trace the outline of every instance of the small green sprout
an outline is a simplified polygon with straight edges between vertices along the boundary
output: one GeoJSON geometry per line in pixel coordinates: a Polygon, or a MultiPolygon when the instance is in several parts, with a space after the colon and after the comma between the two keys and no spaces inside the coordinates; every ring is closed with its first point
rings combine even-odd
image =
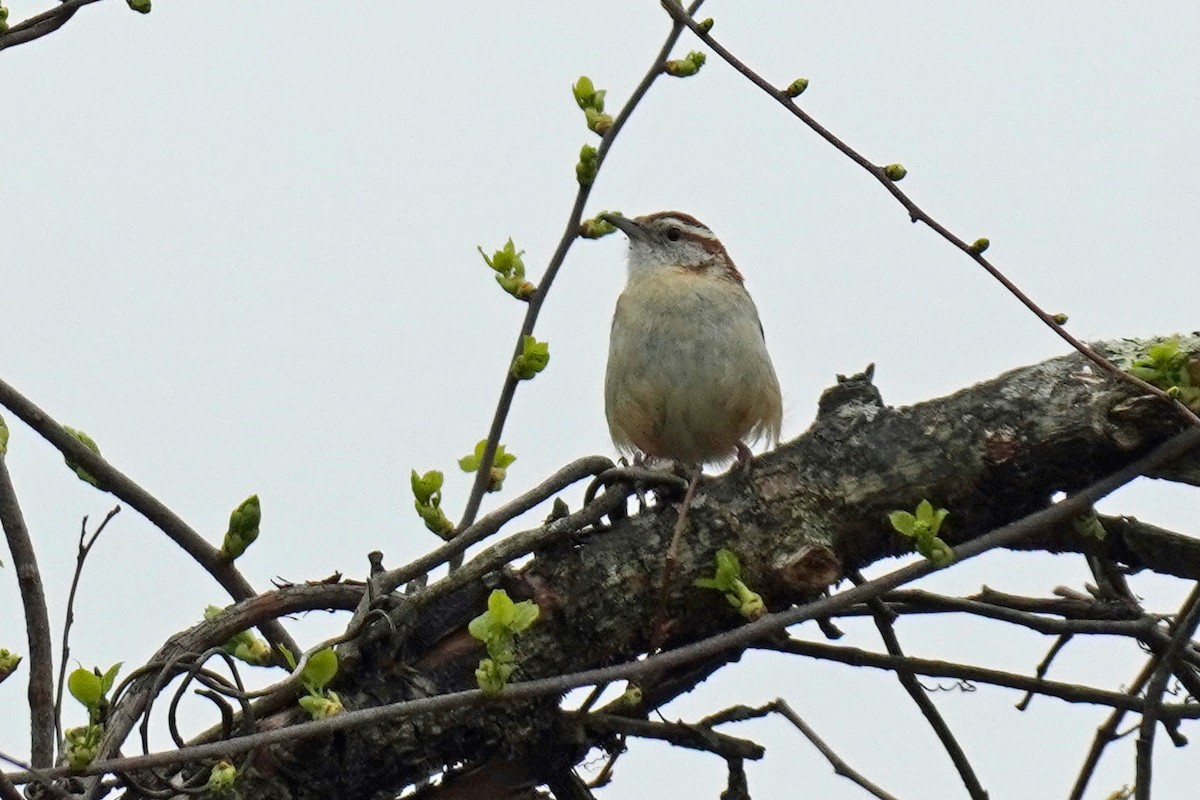
{"type": "Polygon", "coordinates": [[[761,596],[749,589],[742,579],[742,573],[740,563],[737,557],[732,551],[722,548],[715,554],[715,572],[713,578],[697,578],[693,583],[695,587],[712,589],[722,592],[726,600],[747,620],[753,620],[765,614],[765,605],[761,596]]]}
{"type": "Polygon", "coordinates": [[[986,251],[990,245],[990,240],[986,238],[979,238],[970,245],[968,249],[973,254],[979,255],[986,251]]]}
{"type": "Polygon", "coordinates": [[[584,144],[581,149],[579,160],[575,167],[577,180],[580,185],[586,187],[591,186],[595,179],[599,168],[599,154],[595,147],[584,144]]]}
{"type": "Polygon", "coordinates": [[[128,7],[141,14],[148,14],[151,10],[151,0],[127,0],[128,7]]]}
{"type": "MultiPolygon", "coordinates": [[[[252,666],[268,666],[271,662],[271,647],[266,641],[256,636],[249,630],[243,630],[234,635],[222,645],[222,650],[232,656],[252,666]]],[[[203,613],[206,621],[214,618],[225,609],[210,604],[203,613]]]]}
{"type": "Polygon", "coordinates": [[[588,76],[582,76],[572,88],[575,99],[580,108],[584,111],[588,129],[603,136],[612,125],[612,117],[604,112],[604,104],[605,90],[597,90],[588,76]]]}
{"type": "Polygon", "coordinates": [[[580,223],[579,234],[582,238],[591,239],[597,239],[608,235],[616,231],[616,228],[603,216],[610,215],[622,216],[619,211],[604,211],[592,218],[584,220],[580,223]]]}
{"type": "Polygon", "coordinates": [[[788,98],[795,98],[802,94],[808,87],[810,81],[806,78],[797,78],[783,92],[788,98]]]}
{"type": "Polygon", "coordinates": [[[499,285],[508,293],[519,300],[526,301],[536,292],[536,287],[525,278],[525,267],[521,258],[524,251],[517,252],[510,237],[504,247],[496,251],[489,257],[481,247],[477,247],[486,264],[497,273],[495,277],[499,285]]]}
{"type": "MultiPolygon", "coordinates": [[[[338,661],[335,651],[329,646],[309,655],[304,668],[300,675],[301,682],[306,692],[299,700],[299,705],[307,711],[314,720],[328,717],[343,712],[345,708],[336,692],[326,690],[325,686],[335,677],[338,669],[338,661]]],[[[298,663],[288,648],[280,647],[283,659],[294,672],[298,663]]]]}
{"type": "Polygon", "coordinates": [[[706,55],[698,51],[691,51],[683,59],[666,61],[663,68],[665,73],[674,77],[684,78],[694,75],[699,71],[706,61],[706,55]]]}
{"type": "Polygon", "coordinates": [[[1059,326],[1063,326],[1069,321],[1069,317],[1066,313],[1059,312],[1051,315],[1051,319],[1059,326]]]}
{"type": "Polygon", "coordinates": [[[324,688],[335,676],[338,669],[338,660],[333,648],[327,647],[310,655],[301,675],[301,680],[307,693],[298,700],[299,704],[315,721],[342,713],[345,709],[337,693],[324,688]]]}
{"type": "Polygon", "coordinates": [[[8,9],[2,5],[0,5],[0,34],[4,34],[8,31],[9,27],[7,20],[9,13],[8,9]]]}
{"type": "Polygon", "coordinates": [[[1091,538],[1101,542],[1106,538],[1107,532],[1094,509],[1086,513],[1075,517],[1072,521],[1072,526],[1075,532],[1086,538],[1091,538]]]}
{"type": "Polygon", "coordinates": [[[1135,360],[1129,369],[1129,373],[1165,391],[1171,396],[1193,410],[1200,410],[1200,357],[1194,357],[1182,351],[1179,338],[1173,337],[1149,346],[1145,357],[1135,360]]]}
{"type": "Polygon", "coordinates": [[[0,647],[0,682],[2,682],[16,670],[22,659],[19,655],[13,653],[6,649],[0,647]]]}
{"type": "MultiPolygon", "coordinates": [[[[516,456],[507,452],[503,444],[499,444],[496,449],[489,475],[488,492],[496,492],[501,490],[506,476],[506,468],[516,460],[516,456]]],[[[480,466],[486,446],[488,440],[484,439],[477,443],[472,454],[465,456],[458,461],[459,466],[464,472],[471,473],[476,472],[480,466]]]]}
{"type": "Polygon", "coordinates": [[[421,475],[412,469],[411,484],[415,500],[415,508],[429,530],[444,539],[448,539],[455,526],[446,516],[440,505],[442,500],[442,488],[444,477],[441,471],[433,470],[421,475]]]}
{"type": "Polygon", "coordinates": [[[706,18],[698,23],[698,27],[705,33],[710,32],[713,27],[715,23],[713,18],[709,17],[710,18],[706,18]]]}
{"type": "Polygon", "coordinates": [[[550,357],[547,342],[539,342],[532,336],[526,336],[522,337],[522,352],[514,360],[510,368],[510,375],[519,380],[530,380],[547,366],[550,357]]]}
{"type": "Polygon", "coordinates": [[[893,182],[897,182],[903,179],[907,174],[906,168],[897,163],[887,165],[883,168],[883,172],[886,177],[893,182]]]}
{"type": "Polygon", "coordinates": [[[0,417],[0,457],[6,455],[9,438],[9,430],[1,415],[0,417]]]}
{"type": "Polygon", "coordinates": [[[71,695],[84,706],[88,713],[89,724],[64,731],[66,746],[63,754],[69,766],[74,769],[82,769],[94,760],[104,734],[104,721],[108,707],[107,694],[114,684],[122,663],[117,663],[102,674],[97,667],[90,671],[82,667],[77,668],[68,676],[67,687],[71,695]]]}
{"type": "Polygon", "coordinates": [[[252,495],[231,512],[228,528],[225,534],[220,552],[223,558],[232,561],[241,556],[258,537],[261,518],[260,502],[257,495],[252,495]]]}
{"type": "Polygon", "coordinates": [[[480,689],[486,694],[495,695],[501,692],[515,669],[516,664],[515,641],[516,635],[529,628],[538,617],[540,610],[536,604],[529,600],[514,602],[503,589],[495,589],[489,595],[486,612],[472,619],[467,629],[472,637],[484,643],[489,657],[481,659],[475,674],[480,689]]]}
{"type": "MultiPolygon", "coordinates": [[[[82,431],[67,426],[63,426],[64,430],[74,437],[95,454],[99,455],[100,452],[97,444],[89,435],[82,431]]],[[[98,481],[89,473],[69,457],[64,456],[64,460],[67,465],[79,478],[95,487],[100,488],[98,481]]]]}
{"type": "Polygon", "coordinates": [[[205,789],[215,795],[224,796],[232,794],[237,775],[237,768],[227,760],[222,760],[212,767],[205,789]]]}
{"type": "Polygon", "coordinates": [[[954,560],[954,554],[950,547],[937,536],[944,521],[949,514],[949,510],[942,508],[935,509],[928,500],[923,499],[916,508],[915,514],[902,510],[891,511],[888,516],[891,526],[903,536],[914,539],[917,551],[938,566],[946,566],[954,560]]]}

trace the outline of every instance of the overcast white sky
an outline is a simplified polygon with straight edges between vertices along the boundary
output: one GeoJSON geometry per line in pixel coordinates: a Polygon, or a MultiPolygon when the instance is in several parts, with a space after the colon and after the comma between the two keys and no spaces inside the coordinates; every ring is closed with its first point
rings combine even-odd
{"type": "MultiPolygon", "coordinates": [[[[146,18],[113,1],[88,6],[50,38],[0,53],[0,287],[0,374],[62,422],[87,430],[112,462],[217,541],[233,506],[253,492],[263,498],[263,536],[239,563],[255,585],[365,572],[373,548],[395,565],[435,544],[412,511],[409,468],[446,470],[448,512],[456,518],[470,482],[454,465],[485,433],[524,308],[499,290],[475,250],[515,238],[536,280],[561,232],[576,188],[572,165],[588,134],[569,85],[589,74],[618,109],[658,49],[668,24],[655,0],[590,3],[246,3],[161,0],[146,18]]],[[[995,262],[1085,339],[1196,330],[1200,95],[1200,10],[1191,2],[709,3],[716,35],[776,84],[810,78],[803,105],[870,159],[906,165],[905,190],[965,238],[990,237],[995,262]]],[[[786,399],[785,439],[806,429],[822,387],[872,361],[886,402],[911,404],[1065,351],[1064,346],[967,259],[908,217],[871,179],[713,57],[697,78],[659,81],[618,140],[589,206],[635,214],[671,208],[694,213],[722,237],[758,303],[786,399]]],[[[948,760],[891,675],[751,656],[666,711],[691,720],[733,702],[760,703],[782,694],[853,765],[902,798],[965,796],[948,760]]],[[[624,280],[624,242],[618,237],[574,246],[537,329],[553,352],[549,370],[521,389],[504,441],[519,459],[509,470],[508,497],[580,454],[613,453],[604,424],[601,387],[611,306],[624,280]]],[[[143,519],[127,509],[99,542],[84,577],[71,655],[86,664],[139,663],[223,593],[143,519]]],[[[935,694],[993,797],[1064,797],[1104,712],[1040,698],[1022,715],[1015,691],[935,694]]],[[[5,413],[13,432],[8,459],[40,556],[56,623],[62,618],[81,516],[101,517],[114,501],[76,480],[49,446],[5,413]]],[[[799,735],[774,720],[733,729],[770,747],[749,773],[755,797],[861,798],[799,735]]],[[[635,742],[601,798],[716,797],[724,780],[720,759],[635,742]]],[[[1050,642],[983,623],[961,628],[905,619],[898,629],[909,651],[1031,672],[1050,642]]],[[[1081,558],[995,555],[953,570],[931,586],[968,593],[981,585],[1037,595],[1085,580],[1081,558]]],[[[1142,484],[1104,507],[1198,535],[1196,491],[1142,484]]],[[[1050,675],[1117,688],[1141,663],[1137,649],[1072,643],[1050,675]]],[[[27,753],[23,679],[0,686],[0,751],[27,753]]],[[[1155,787],[1167,798],[1194,784],[1195,755],[1159,739],[1155,787]]],[[[26,652],[13,572],[0,570],[0,646],[26,652]]],[[[1090,795],[1099,798],[1133,780],[1132,741],[1112,746],[1090,795]]],[[[1174,609],[1182,586],[1139,576],[1133,584],[1163,611],[1174,609]]],[[[345,622],[324,617],[294,628],[310,644],[345,622]]],[[[870,626],[847,626],[849,644],[878,647],[870,626]]],[[[49,5],[11,0],[12,22],[49,5]]]]}

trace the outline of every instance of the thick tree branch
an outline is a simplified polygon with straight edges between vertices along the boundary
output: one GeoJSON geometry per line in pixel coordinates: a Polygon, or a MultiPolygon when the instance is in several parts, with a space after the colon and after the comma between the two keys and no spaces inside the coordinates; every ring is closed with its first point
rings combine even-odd
{"type": "Polygon", "coordinates": [[[37,769],[53,764],[56,726],[54,708],[53,656],[48,613],[35,551],[20,508],[4,456],[0,453],[0,519],[12,558],[23,606],[29,649],[29,677],[27,693],[30,709],[31,763],[37,769]]]}

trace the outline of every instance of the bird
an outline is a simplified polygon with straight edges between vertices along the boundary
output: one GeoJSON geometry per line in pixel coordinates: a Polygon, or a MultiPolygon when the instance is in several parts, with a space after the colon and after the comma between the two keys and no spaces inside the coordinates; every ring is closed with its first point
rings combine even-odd
{"type": "Polygon", "coordinates": [[[617,450],[638,460],[672,460],[694,468],[727,463],[734,458],[747,470],[750,463],[749,443],[765,440],[770,446],[779,442],[782,424],[782,401],[779,383],[768,352],[758,311],[724,245],[707,226],[686,212],[663,211],[631,219],[616,213],[600,215],[629,239],[627,282],[616,303],[612,324],[605,382],[605,411],[610,432],[617,450]]]}

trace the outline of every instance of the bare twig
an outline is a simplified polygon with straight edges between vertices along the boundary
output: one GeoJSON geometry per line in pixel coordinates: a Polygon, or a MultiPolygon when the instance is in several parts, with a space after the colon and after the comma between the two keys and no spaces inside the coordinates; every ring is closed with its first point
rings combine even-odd
{"type": "Polygon", "coordinates": [[[31,764],[37,768],[53,765],[56,736],[56,718],[53,698],[54,690],[53,657],[49,620],[44,591],[35,551],[19,505],[4,456],[0,454],[0,520],[12,558],[24,611],[30,660],[30,670],[27,693],[30,710],[31,764]]]}
{"type": "Polygon", "coordinates": [[[87,516],[82,520],[75,567],[68,596],[61,642],[61,656],[54,713],[58,736],[62,738],[61,718],[63,694],[66,683],[66,671],[70,653],[70,631],[74,621],[74,604],[85,561],[90,551],[107,525],[120,511],[120,506],[115,506],[106,515],[89,538],[87,532],[87,516]]]}
{"type": "MultiPolygon", "coordinates": [[[[537,319],[548,292],[570,248],[576,239],[585,206],[594,182],[580,186],[563,233],[533,296],[529,299],[527,311],[517,338],[513,356],[514,360],[522,351],[524,337],[532,334],[537,319]]],[[[465,530],[474,520],[487,487],[496,450],[519,382],[506,368],[506,375],[490,428],[473,487],[467,501],[462,518],[457,527],[459,531],[465,530]]],[[[650,67],[604,135],[597,150],[596,168],[602,167],[608,152],[620,131],[656,79],[662,74],[662,67],[682,32],[683,24],[676,20],[650,67]]],[[[704,0],[695,0],[688,9],[688,14],[695,13],[704,0]]],[[[458,567],[459,560],[450,562],[454,567],[458,567]]]]}
{"type": "Polygon", "coordinates": [[[1123,370],[1098,352],[1072,335],[1049,313],[1044,310],[982,254],[982,250],[963,240],[921,208],[888,175],[885,168],[875,164],[830,131],[797,105],[785,92],[774,86],[726,49],[695,21],[692,11],[685,11],[677,0],[661,0],[661,4],[675,22],[686,26],[734,69],[775,100],[832,146],[870,174],[905,208],[913,222],[921,222],[977,263],[1050,329],[1073,348],[1110,375],[1133,386],[1141,393],[1153,395],[1169,403],[1192,425],[1200,426],[1200,416],[1161,389],[1123,370]]]}
{"type": "Polygon", "coordinates": [[[750,740],[731,736],[714,731],[708,726],[674,722],[658,722],[596,712],[588,714],[571,713],[572,717],[588,731],[594,734],[616,734],[664,741],[683,748],[713,753],[728,759],[732,758],[757,760],[763,757],[765,750],[762,746],[750,740]]]}
{"type": "MultiPolygon", "coordinates": [[[[221,556],[220,552],[158,499],[83,444],[46,413],[4,381],[0,380],[0,405],[6,407],[65,456],[79,465],[95,478],[103,490],[110,492],[146,518],[186,552],[236,600],[244,600],[257,594],[254,589],[230,561],[221,556]]],[[[274,619],[264,623],[262,630],[265,637],[274,644],[281,644],[293,652],[301,651],[278,621],[274,619]]]]}
{"type": "Polygon", "coordinates": [[[1162,706],[1162,698],[1172,671],[1172,663],[1185,644],[1190,641],[1200,624],[1200,583],[1196,583],[1180,610],[1172,639],[1163,652],[1146,688],[1145,704],[1136,745],[1136,761],[1135,800],[1151,800],[1152,761],[1153,744],[1162,706]]]}
{"type": "Polygon", "coordinates": [[[829,762],[837,775],[847,778],[880,800],[897,800],[894,795],[882,789],[853,768],[824,742],[812,728],[782,699],[777,699],[770,704],[771,709],[792,723],[822,754],[829,762]]]}
{"type": "MultiPolygon", "coordinates": [[[[1047,654],[1037,666],[1035,672],[1036,678],[1043,679],[1053,661],[1074,635],[1070,633],[1065,633],[1057,637],[1047,654]]],[[[1016,705],[1017,710],[1026,711],[1034,695],[1033,691],[1027,693],[1016,705]]]]}
{"type": "MultiPolygon", "coordinates": [[[[949,756],[972,800],[987,800],[988,794],[983,788],[963,749],[936,707],[920,684],[912,670],[901,668],[896,670],[897,678],[927,721],[949,756]]],[[[893,627],[894,613],[877,598],[867,601],[868,607],[872,609],[874,621],[889,654],[904,660],[905,654],[893,627]]],[[[856,585],[866,585],[866,580],[858,570],[852,570],[848,575],[856,585]]]]}
{"type": "MultiPolygon", "coordinates": [[[[1119,708],[1113,710],[1109,717],[1097,730],[1090,748],[1067,800],[1082,800],[1088,784],[1107,745],[1118,738],[1117,730],[1127,711],[1119,708]]],[[[1157,663],[1157,657],[1148,660],[1127,690],[1129,697],[1136,697],[1154,673],[1157,663]]]]}

